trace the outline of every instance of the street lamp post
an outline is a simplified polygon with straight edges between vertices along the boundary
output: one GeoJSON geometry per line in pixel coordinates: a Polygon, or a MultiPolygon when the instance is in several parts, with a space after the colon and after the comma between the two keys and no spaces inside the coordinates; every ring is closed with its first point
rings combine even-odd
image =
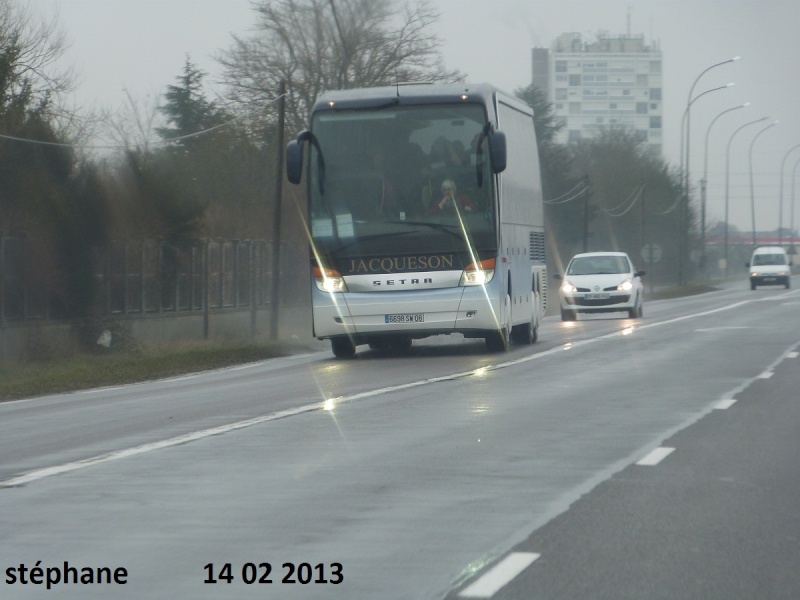
{"type": "Polygon", "coordinates": [[[681,225],[680,236],[679,265],[679,284],[683,284],[683,265],[686,243],[688,232],[688,210],[689,188],[689,125],[689,117],[691,105],[698,99],[707,94],[733,86],[733,82],[725,85],[717,87],[704,91],[689,101],[683,115],[681,133],[681,166],[683,170],[684,179],[681,183],[683,189],[681,207],[680,219],[681,225]],[[683,153],[684,143],[683,139],[684,129],[686,132],[686,163],[684,169],[683,160],[683,153]]]}
{"type": "Polygon", "coordinates": [[[701,267],[703,274],[705,274],[706,264],[706,211],[707,205],[706,196],[707,184],[708,156],[709,134],[714,124],[719,118],[728,113],[749,106],[749,102],[728,109],[721,112],[712,120],[707,129],[705,139],[704,166],[703,177],[701,181],[701,267]]]}
{"type": "Polygon", "coordinates": [[[792,252],[792,256],[796,256],[795,243],[794,245],[795,233],[795,191],[797,170],[800,165],[800,159],[799,157],[793,168],[792,183],[792,198],[790,216],[790,228],[792,236],[792,244],[791,248],[792,252]]]}
{"type": "Polygon", "coordinates": [[[728,275],[728,270],[729,258],[728,254],[729,242],[729,173],[730,151],[731,145],[734,138],[741,130],[750,125],[770,119],[766,116],[759,119],[746,123],[735,130],[730,137],[727,145],[726,158],[726,172],[725,195],[725,219],[724,242],[724,258],[725,264],[724,266],[725,274],[726,279],[728,275]]]}
{"type": "Polygon", "coordinates": [[[750,184],[751,206],[752,232],[752,240],[754,249],[756,245],[756,233],[755,210],[754,190],[753,179],[752,150],[756,140],[766,131],[778,123],[778,121],[774,121],[774,122],[762,129],[756,134],[751,142],[749,150],[749,164],[750,184]]]}
{"type": "MultiPolygon", "coordinates": [[[[702,77],[709,71],[717,67],[739,60],[739,56],[734,57],[711,65],[702,71],[695,79],[689,91],[686,110],[684,114],[685,128],[682,124],[681,135],[681,169],[685,176],[686,183],[685,186],[686,190],[683,209],[684,213],[683,217],[682,230],[686,229],[688,217],[688,208],[689,154],[690,107],[693,101],[694,88],[702,77]],[[686,161],[684,170],[683,156],[684,148],[683,141],[684,131],[686,132],[686,161]]],[[[683,284],[683,257],[685,245],[684,237],[688,234],[682,231],[681,238],[684,242],[681,246],[679,260],[679,284],[683,284]]]]}
{"type": "Polygon", "coordinates": [[[783,191],[784,173],[785,163],[788,157],[794,149],[800,148],[800,144],[798,144],[788,150],[784,156],[781,164],[780,179],[779,211],[779,225],[778,229],[779,245],[782,245],[783,214],[783,191]]]}

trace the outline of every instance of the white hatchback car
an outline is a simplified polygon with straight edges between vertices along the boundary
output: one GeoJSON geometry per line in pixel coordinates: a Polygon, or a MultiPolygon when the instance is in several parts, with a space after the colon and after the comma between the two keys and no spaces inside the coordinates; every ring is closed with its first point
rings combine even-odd
{"type": "Polygon", "coordinates": [[[629,318],[640,318],[643,314],[644,287],[640,278],[645,275],[645,271],[636,271],[628,255],[623,252],[592,252],[577,254],[571,259],[564,275],[556,274],[555,279],[561,280],[560,295],[561,317],[563,321],[574,321],[578,313],[628,312],[629,318]]]}

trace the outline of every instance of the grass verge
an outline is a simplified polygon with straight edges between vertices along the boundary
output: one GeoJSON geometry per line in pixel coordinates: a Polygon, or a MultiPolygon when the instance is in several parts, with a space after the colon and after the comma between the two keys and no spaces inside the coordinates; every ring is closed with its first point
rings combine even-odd
{"type": "Polygon", "coordinates": [[[717,290],[718,288],[711,285],[696,283],[680,285],[656,290],[652,293],[646,293],[645,300],[670,299],[701,294],[717,290]]]}
{"type": "Polygon", "coordinates": [[[26,363],[0,363],[0,401],[150,380],[163,378],[262,360],[291,354],[290,348],[278,345],[246,345],[229,347],[196,347],[185,349],[159,350],[139,353],[81,354],[64,359],[26,363]]]}

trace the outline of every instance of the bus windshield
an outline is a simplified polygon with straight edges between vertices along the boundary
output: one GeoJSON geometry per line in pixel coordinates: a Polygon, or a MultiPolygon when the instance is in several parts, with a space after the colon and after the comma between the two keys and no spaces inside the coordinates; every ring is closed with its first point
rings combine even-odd
{"type": "Polygon", "coordinates": [[[312,237],[317,251],[334,260],[358,256],[411,253],[464,252],[469,248],[486,253],[496,250],[495,215],[486,136],[486,115],[482,106],[475,104],[438,104],[422,106],[395,106],[356,110],[320,111],[313,116],[312,127],[316,141],[311,151],[310,190],[310,217],[312,237]]]}

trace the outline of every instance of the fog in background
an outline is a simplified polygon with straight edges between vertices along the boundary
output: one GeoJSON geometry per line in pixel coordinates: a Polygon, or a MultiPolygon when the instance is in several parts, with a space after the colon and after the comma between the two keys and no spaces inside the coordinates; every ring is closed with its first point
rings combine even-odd
{"type": "MultiPolygon", "coordinates": [[[[730,195],[731,223],[746,231],[750,231],[750,148],[754,136],[773,119],[781,122],[759,136],[752,148],[753,189],[758,209],[757,226],[760,230],[777,228],[782,167],[784,163],[784,225],[789,226],[792,173],[800,153],[800,148],[784,159],[791,147],[800,144],[800,119],[797,108],[800,89],[796,58],[800,55],[800,0],[433,0],[442,17],[435,29],[440,33],[445,66],[465,72],[468,81],[489,82],[512,92],[531,83],[531,48],[548,47],[560,33],[579,32],[589,39],[601,30],[611,34],[644,34],[646,42],[658,42],[663,53],[664,151],[666,160],[677,168],[680,160],[680,124],[692,84],[704,68],[738,55],[742,60],[710,70],[695,86],[695,95],[733,81],[736,86],[706,95],[692,105],[690,167],[693,184],[697,186],[704,169],[704,146],[709,124],[720,112],[749,101],[752,106],[723,115],[714,125],[709,136],[708,171],[708,222],[724,217],[726,150],[732,133],[742,124],[768,115],[772,119],[745,129],[735,136],[730,153],[730,195]]],[[[210,85],[221,71],[213,56],[230,45],[231,34],[247,36],[256,19],[250,0],[31,0],[30,7],[48,16],[56,15],[71,45],[64,57],[65,65],[73,66],[79,79],[75,103],[115,110],[125,106],[128,96],[141,100],[158,98],[181,72],[187,56],[205,72],[210,85]]]]}

